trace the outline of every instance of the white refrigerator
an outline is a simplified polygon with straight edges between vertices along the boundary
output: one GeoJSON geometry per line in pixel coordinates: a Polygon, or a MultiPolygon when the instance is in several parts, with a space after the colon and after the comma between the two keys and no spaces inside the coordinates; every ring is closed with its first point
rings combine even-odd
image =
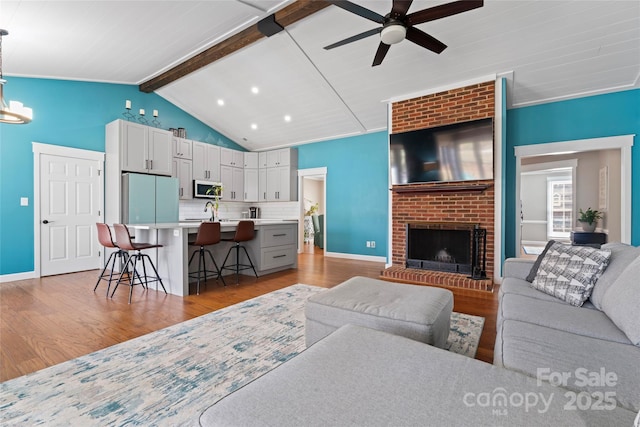
{"type": "Polygon", "coordinates": [[[126,224],[165,223],[178,222],[179,214],[179,182],[177,178],[133,173],[125,173],[122,177],[122,222],[126,224]]]}

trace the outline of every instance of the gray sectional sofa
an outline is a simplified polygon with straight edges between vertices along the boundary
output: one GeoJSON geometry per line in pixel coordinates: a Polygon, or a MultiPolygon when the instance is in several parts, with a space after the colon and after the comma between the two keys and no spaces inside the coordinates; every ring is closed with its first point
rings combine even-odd
{"type": "MultiPolygon", "coordinates": [[[[618,405],[637,413],[640,409],[640,342],[632,343],[627,333],[636,339],[640,333],[629,318],[625,324],[624,316],[636,316],[636,326],[640,317],[640,305],[629,311],[631,306],[640,302],[640,248],[613,242],[601,248],[612,251],[609,265],[597,281],[589,299],[580,307],[571,305],[555,297],[534,289],[526,279],[534,262],[518,258],[505,261],[503,272],[504,278],[499,290],[499,306],[494,354],[494,365],[559,384],[576,392],[584,391],[590,393],[592,403],[601,398],[615,399],[618,405]],[[626,332],[620,329],[619,324],[626,328],[626,332]]],[[[583,396],[584,404],[590,399],[583,396]]]]}
{"type": "Polygon", "coordinates": [[[519,259],[508,260],[505,265],[505,279],[501,287],[494,366],[400,336],[353,325],[345,325],[284,364],[215,403],[200,416],[202,426],[487,426],[501,425],[528,426],[633,426],[640,407],[640,348],[632,327],[629,339],[625,331],[636,322],[613,310],[613,306],[623,307],[625,312],[638,301],[640,270],[640,249],[620,244],[607,246],[612,253],[607,270],[598,280],[590,300],[581,307],[575,307],[533,288],[526,280],[533,263],[519,259]],[[631,288],[623,286],[618,279],[630,280],[631,288]]]}

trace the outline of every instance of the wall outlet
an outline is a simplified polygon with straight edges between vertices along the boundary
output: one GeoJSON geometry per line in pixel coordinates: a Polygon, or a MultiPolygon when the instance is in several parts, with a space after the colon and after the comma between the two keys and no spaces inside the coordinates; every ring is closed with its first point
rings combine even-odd
{"type": "Polygon", "coordinates": [[[375,241],[371,241],[370,243],[370,247],[373,248],[377,247],[376,246],[376,245],[375,241]]]}
{"type": "Polygon", "coordinates": [[[366,241],[366,247],[369,248],[371,247],[371,243],[370,241],[366,241]]]}

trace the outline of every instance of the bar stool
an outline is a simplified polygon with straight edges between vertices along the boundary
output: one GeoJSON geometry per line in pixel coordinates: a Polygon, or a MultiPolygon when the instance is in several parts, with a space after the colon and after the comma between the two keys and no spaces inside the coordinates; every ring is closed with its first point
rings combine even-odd
{"type": "Polygon", "coordinates": [[[204,246],[218,244],[221,240],[220,222],[202,222],[199,227],[197,232],[196,239],[193,243],[189,243],[190,246],[199,246],[198,251],[193,252],[189,260],[189,267],[196,254],[198,254],[198,269],[197,273],[189,273],[189,277],[192,278],[197,277],[197,293],[199,296],[200,287],[201,273],[204,273],[204,279],[205,285],[207,280],[207,273],[216,273],[216,280],[220,278],[226,287],[226,284],[219,268],[210,250],[204,246]],[[205,252],[208,254],[216,270],[206,270],[205,252]]]}
{"type": "Polygon", "coordinates": [[[133,267],[134,272],[133,279],[129,278],[129,283],[130,288],[129,297],[129,305],[131,302],[132,292],[136,277],[144,288],[148,288],[148,283],[156,281],[159,282],[166,295],[167,292],[157,271],[149,255],[141,253],[142,250],[163,247],[163,245],[157,244],[137,242],[133,244],[128,228],[123,224],[114,224],[114,228],[116,236],[116,243],[120,249],[128,251],[135,251],[135,254],[130,255],[124,270],[121,274],[112,293],[112,299],[129,264],[133,267]],[[156,276],[147,276],[145,259],[148,260],[156,276]],[[142,278],[137,272],[137,264],[139,259],[142,262],[143,274],[142,278]]]}
{"type": "Polygon", "coordinates": [[[251,268],[258,279],[258,276],[250,257],[245,247],[239,243],[249,241],[254,239],[254,221],[239,221],[238,225],[237,225],[234,237],[230,239],[222,239],[223,241],[234,242],[234,246],[230,247],[222,266],[221,270],[227,269],[230,270],[234,270],[236,273],[237,285],[239,282],[239,271],[251,268]],[[236,252],[236,263],[227,267],[226,264],[228,257],[234,248],[236,252]],[[243,264],[240,263],[240,248],[243,249],[249,262],[249,265],[243,264]]]}
{"type": "Polygon", "coordinates": [[[129,258],[129,253],[121,249],[113,242],[111,231],[108,225],[104,223],[96,223],[99,243],[105,248],[114,249],[118,250],[111,252],[101,272],[94,289],[94,293],[102,280],[106,280],[108,284],[106,295],[108,296],[110,287],[112,281],[117,280],[117,278],[113,277],[113,273],[117,259],[120,259],[120,266],[126,265],[129,258]],[[111,263],[110,272],[107,276],[105,272],[111,263]]]}

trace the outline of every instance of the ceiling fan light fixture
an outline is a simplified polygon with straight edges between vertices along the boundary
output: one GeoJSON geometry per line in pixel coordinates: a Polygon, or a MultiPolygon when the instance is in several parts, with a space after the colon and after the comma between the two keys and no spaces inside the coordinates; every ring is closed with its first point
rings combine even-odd
{"type": "Polygon", "coordinates": [[[393,24],[389,25],[382,29],[381,34],[381,41],[388,45],[392,45],[400,42],[405,39],[406,35],[406,27],[400,24],[393,24]]]}
{"type": "Polygon", "coordinates": [[[32,122],[33,114],[32,109],[24,106],[21,102],[15,101],[10,101],[8,105],[5,101],[4,96],[4,85],[7,81],[3,79],[2,66],[2,37],[8,35],[8,31],[0,28],[0,123],[15,124],[24,124],[32,122]]]}

